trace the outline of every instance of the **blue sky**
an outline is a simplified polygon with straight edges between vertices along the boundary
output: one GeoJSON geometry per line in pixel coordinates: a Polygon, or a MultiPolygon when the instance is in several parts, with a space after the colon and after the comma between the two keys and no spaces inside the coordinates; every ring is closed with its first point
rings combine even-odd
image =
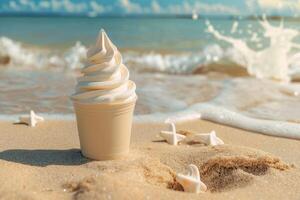
{"type": "Polygon", "coordinates": [[[138,14],[189,14],[195,12],[204,15],[243,15],[264,14],[262,13],[271,14],[297,16],[300,11],[300,0],[0,0],[0,13],[18,13],[22,12],[37,13],[53,13],[80,14],[87,15],[91,17],[108,14],[111,15],[138,14]]]}

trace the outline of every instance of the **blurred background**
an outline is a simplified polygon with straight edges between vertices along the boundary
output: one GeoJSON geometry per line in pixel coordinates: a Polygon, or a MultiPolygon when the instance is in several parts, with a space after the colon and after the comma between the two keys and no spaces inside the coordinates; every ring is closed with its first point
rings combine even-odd
{"type": "Polygon", "coordinates": [[[87,48],[95,43],[99,30],[103,28],[121,52],[125,63],[131,72],[131,79],[137,83],[139,99],[135,113],[139,115],[184,110],[203,102],[211,102],[253,117],[287,120],[298,120],[300,116],[293,108],[299,104],[297,78],[300,61],[298,53],[300,37],[298,38],[300,1],[294,0],[138,0],[1,0],[0,8],[0,115],[24,113],[33,108],[36,112],[67,114],[73,113],[69,97],[75,89],[76,79],[80,74],[80,69],[83,65],[87,48]],[[293,87],[284,88],[279,82],[289,82],[293,87]]]}

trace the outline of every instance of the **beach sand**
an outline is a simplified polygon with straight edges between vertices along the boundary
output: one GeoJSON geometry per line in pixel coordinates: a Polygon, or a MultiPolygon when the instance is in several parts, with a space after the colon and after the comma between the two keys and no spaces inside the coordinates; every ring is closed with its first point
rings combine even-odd
{"type": "Polygon", "coordinates": [[[0,122],[0,143],[0,180],[1,184],[0,193],[0,199],[223,199],[300,199],[300,141],[296,140],[266,136],[201,120],[182,123],[177,123],[177,129],[192,132],[208,132],[214,129],[219,137],[224,141],[226,145],[214,147],[188,142],[175,146],[169,145],[158,136],[159,132],[167,128],[166,124],[154,124],[134,123],[133,128],[131,151],[128,157],[121,160],[111,161],[92,161],[81,156],[75,121],[56,121],[52,120],[41,123],[34,128],[9,122],[0,122]],[[174,180],[177,172],[183,173],[189,164],[194,164],[199,167],[202,181],[208,186],[208,192],[196,194],[182,192],[182,187],[174,180]]]}

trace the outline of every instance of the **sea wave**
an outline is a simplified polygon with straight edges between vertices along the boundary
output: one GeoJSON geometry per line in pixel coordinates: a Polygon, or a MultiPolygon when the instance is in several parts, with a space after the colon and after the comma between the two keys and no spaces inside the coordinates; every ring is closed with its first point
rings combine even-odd
{"type": "MultiPolygon", "coordinates": [[[[234,67],[239,67],[240,70],[244,70],[246,74],[249,74],[249,70],[245,61],[245,55],[238,49],[233,47],[223,48],[217,44],[210,44],[199,51],[189,52],[175,52],[153,51],[146,52],[127,49],[122,52],[124,61],[130,69],[139,72],[157,72],[175,74],[189,74],[202,73],[202,68],[216,64],[217,68],[221,70],[224,73],[229,72],[234,67]]],[[[46,69],[69,70],[75,70],[83,67],[86,56],[87,48],[78,41],[72,46],[64,51],[60,51],[55,49],[45,49],[40,47],[27,45],[11,39],[7,37],[0,37],[0,66],[27,69],[46,69]]],[[[300,80],[300,54],[296,54],[288,61],[289,67],[288,75],[293,80],[300,80]]],[[[261,73],[256,78],[262,78],[264,77],[261,73]]],[[[236,74],[240,75],[240,73],[236,73],[237,68],[234,68],[236,74]]],[[[264,63],[264,61],[259,61],[259,63],[264,63]]]]}
{"type": "MultiPolygon", "coordinates": [[[[41,69],[45,68],[68,69],[76,69],[81,68],[86,57],[87,48],[78,41],[75,45],[62,52],[56,50],[46,49],[25,45],[20,42],[11,39],[7,37],[0,37],[0,65],[10,67],[19,67],[25,69],[41,69]]],[[[179,52],[174,53],[156,52],[152,51],[148,52],[142,52],[130,50],[126,50],[123,54],[125,63],[130,67],[139,71],[150,71],[172,73],[191,73],[200,67],[209,63],[217,62],[225,56],[226,52],[218,44],[213,44],[204,48],[199,52],[179,52]]]]}
{"type": "Polygon", "coordinates": [[[136,52],[129,52],[125,54],[124,61],[138,70],[145,70],[149,71],[162,72],[182,74],[191,74],[199,68],[200,68],[211,63],[218,62],[226,56],[226,52],[220,46],[216,44],[211,45],[207,46],[201,51],[197,52],[173,53],[164,53],[156,52],[142,53],[136,52]]]}
{"type": "Polygon", "coordinates": [[[64,52],[54,53],[56,52],[49,49],[44,49],[37,47],[32,46],[26,47],[20,42],[11,39],[7,37],[0,37],[0,65],[11,67],[19,67],[23,69],[42,69],[52,67],[64,69],[68,68],[69,69],[74,69],[82,67],[82,64],[85,58],[86,54],[86,47],[81,44],[80,42],[76,42],[76,44],[64,52]]]}

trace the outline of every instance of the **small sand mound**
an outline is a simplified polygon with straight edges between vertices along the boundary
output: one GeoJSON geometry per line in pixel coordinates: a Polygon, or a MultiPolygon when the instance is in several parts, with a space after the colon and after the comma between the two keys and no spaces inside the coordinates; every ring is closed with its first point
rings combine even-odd
{"type": "Polygon", "coordinates": [[[96,182],[94,178],[92,177],[87,177],[80,181],[71,181],[64,184],[63,183],[63,188],[69,191],[69,192],[82,193],[88,191],[90,191],[92,187],[95,183],[96,182]]]}
{"type": "MultiPolygon", "coordinates": [[[[218,192],[231,190],[245,187],[262,178],[260,176],[269,174],[270,169],[275,169],[274,173],[279,173],[293,167],[293,165],[288,165],[271,154],[260,150],[241,146],[226,145],[216,146],[215,147],[194,145],[192,146],[188,144],[183,144],[174,149],[172,146],[166,146],[165,148],[158,151],[152,150],[152,156],[159,156],[162,162],[176,172],[183,172],[189,164],[194,164],[199,167],[202,181],[207,185],[210,192],[218,192]]],[[[177,190],[183,190],[176,186],[176,182],[174,182],[172,187],[168,187],[177,190]]]]}
{"type": "MultiPolygon", "coordinates": [[[[159,159],[151,157],[144,155],[144,156],[126,160],[105,161],[105,163],[96,161],[87,164],[86,166],[97,171],[100,176],[104,175],[109,176],[113,179],[118,179],[123,181],[129,183],[137,182],[146,186],[153,186],[167,189],[182,190],[182,188],[175,182],[176,172],[166,165],[162,163],[159,159]]],[[[97,183],[99,178],[84,178],[86,179],[69,182],[62,186],[70,192],[88,192],[90,187],[95,184],[95,179],[97,183]]]]}
{"type": "Polygon", "coordinates": [[[159,186],[166,188],[171,188],[175,187],[174,185],[176,174],[171,168],[163,164],[159,161],[156,159],[146,163],[141,163],[141,166],[143,170],[143,174],[145,179],[147,183],[154,185],[159,186]]]}
{"type": "Polygon", "coordinates": [[[217,191],[223,191],[237,186],[241,187],[245,186],[251,182],[255,176],[265,175],[270,168],[273,168],[281,171],[286,170],[290,168],[290,166],[280,161],[280,159],[269,156],[264,156],[259,157],[245,156],[226,156],[218,157],[210,159],[201,166],[200,169],[201,176],[203,180],[207,185],[210,191],[214,192],[217,191]]]}
{"type": "MultiPolygon", "coordinates": [[[[175,179],[176,173],[169,167],[161,163],[159,159],[145,156],[142,158],[138,158],[134,160],[112,161],[105,161],[114,164],[109,171],[103,162],[92,162],[85,165],[98,171],[97,175],[91,176],[81,179],[76,179],[63,184],[63,188],[68,192],[72,193],[73,199],[79,200],[80,199],[124,199],[125,195],[128,199],[133,199],[137,196],[144,196],[144,190],[149,191],[156,190],[156,195],[160,194],[161,189],[165,189],[165,194],[167,190],[170,192],[173,190],[183,191],[181,185],[177,183],[175,179]],[[121,190],[118,194],[114,194],[116,189],[121,190]]],[[[146,195],[141,199],[146,199],[146,195]]]]}

